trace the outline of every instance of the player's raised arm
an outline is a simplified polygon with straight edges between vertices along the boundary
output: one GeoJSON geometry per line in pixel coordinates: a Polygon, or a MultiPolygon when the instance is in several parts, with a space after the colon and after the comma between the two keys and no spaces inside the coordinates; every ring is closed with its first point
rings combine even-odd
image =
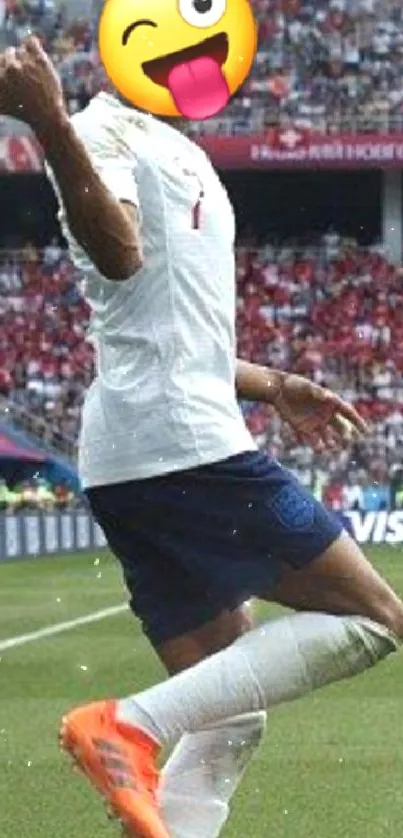
{"type": "MultiPolygon", "coordinates": [[[[133,275],[142,265],[142,250],[137,211],[130,192],[117,196],[109,187],[74,128],[65,109],[60,81],[50,61],[35,38],[29,38],[21,48],[7,50],[0,58],[0,111],[25,121],[32,127],[43,147],[62,201],[66,222],[71,233],[101,275],[111,280],[124,280],[133,275]]],[[[117,167],[116,177],[125,180],[125,174],[117,167]]]]}

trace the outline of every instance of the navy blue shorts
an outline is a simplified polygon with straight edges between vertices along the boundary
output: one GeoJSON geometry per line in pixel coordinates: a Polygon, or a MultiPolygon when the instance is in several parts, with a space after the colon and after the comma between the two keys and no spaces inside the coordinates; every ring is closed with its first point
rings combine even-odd
{"type": "Polygon", "coordinates": [[[248,452],[214,464],[150,479],[92,488],[87,491],[93,513],[104,532],[111,550],[121,562],[134,613],[140,618],[144,630],[154,645],[193,630],[216,617],[225,609],[233,609],[251,596],[267,595],[278,581],[285,565],[301,568],[324,552],[341,534],[342,524],[306,491],[291,473],[274,460],[259,452],[248,452]]]}

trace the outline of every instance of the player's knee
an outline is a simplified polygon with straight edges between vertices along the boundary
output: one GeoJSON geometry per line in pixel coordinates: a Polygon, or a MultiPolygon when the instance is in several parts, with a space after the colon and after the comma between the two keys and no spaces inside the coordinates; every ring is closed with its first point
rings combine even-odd
{"type": "Polygon", "coordinates": [[[388,595],[380,596],[378,600],[374,603],[374,612],[372,618],[385,627],[400,639],[403,640],[403,604],[392,592],[388,595]]]}
{"type": "Polygon", "coordinates": [[[401,640],[403,639],[403,603],[388,584],[374,569],[363,555],[357,545],[350,540],[339,544],[345,549],[347,545],[347,570],[343,582],[342,591],[338,590],[338,593],[342,593],[342,606],[346,605],[345,613],[358,614],[375,622],[389,630],[393,635],[401,640]],[[346,586],[344,582],[348,579],[356,579],[356,584],[346,586]]]}
{"type": "MultiPolygon", "coordinates": [[[[355,598],[355,609],[353,602],[349,604],[353,606],[356,615],[359,615],[364,618],[368,618],[389,630],[399,639],[403,641],[403,603],[385,581],[379,578],[377,584],[371,586],[358,588],[358,598],[355,598]]],[[[350,614],[354,613],[350,607],[350,614]]]]}
{"type": "Polygon", "coordinates": [[[384,623],[375,621],[365,617],[347,617],[346,619],[349,625],[349,629],[354,639],[354,644],[358,641],[365,651],[367,665],[374,665],[399,649],[401,644],[399,637],[393,629],[384,623]]]}

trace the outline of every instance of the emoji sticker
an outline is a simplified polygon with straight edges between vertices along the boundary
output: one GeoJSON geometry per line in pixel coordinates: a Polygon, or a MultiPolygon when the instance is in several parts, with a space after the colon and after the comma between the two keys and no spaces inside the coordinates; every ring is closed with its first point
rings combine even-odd
{"type": "Polygon", "coordinates": [[[257,45],[257,26],[249,0],[106,0],[99,23],[99,50],[107,75],[119,93],[135,106],[160,116],[183,117],[193,120],[204,120],[219,113],[248,76],[255,56],[257,45]]]}

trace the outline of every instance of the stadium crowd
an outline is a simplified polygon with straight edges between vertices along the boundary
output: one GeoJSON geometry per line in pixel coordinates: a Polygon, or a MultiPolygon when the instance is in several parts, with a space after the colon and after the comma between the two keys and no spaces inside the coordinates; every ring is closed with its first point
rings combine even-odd
{"type": "MultiPolygon", "coordinates": [[[[373,428],[370,440],[351,448],[342,448],[319,455],[297,442],[268,406],[244,405],[248,425],[262,448],[268,448],[299,475],[300,479],[335,506],[343,504],[342,485],[354,486],[358,505],[374,509],[396,504],[403,470],[403,295],[400,272],[389,263],[381,246],[363,249],[331,230],[314,246],[242,247],[237,257],[239,355],[263,364],[297,372],[333,389],[357,407],[373,428]]],[[[83,394],[92,379],[93,359],[91,346],[83,340],[89,321],[89,311],[79,292],[73,267],[60,247],[54,241],[41,253],[29,244],[22,253],[0,253],[0,314],[5,325],[0,334],[0,393],[46,422],[58,439],[76,440],[83,394]]]]}
{"type": "MultiPolygon", "coordinates": [[[[243,133],[257,132],[272,126],[289,126],[322,132],[376,132],[403,130],[403,5],[401,0],[269,0],[252,0],[259,27],[259,47],[253,70],[242,89],[219,117],[191,128],[197,131],[243,133]]],[[[71,113],[81,109],[95,93],[108,85],[96,50],[96,22],[84,19],[69,21],[63,8],[54,6],[52,0],[5,0],[5,15],[1,27],[5,44],[16,44],[31,30],[39,35],[60,72],[71,113]]]]}
{"type": "Polygon", "coordinates": [[[321,498],[326,489],[328,502],[342,505],[341,485],[345,483],[367,489],[366,508],[378,508],[395,503],[394,486],[399,491],[400,469],[403,464],[403,298],[400,272],[388,262],[381,246],[359,249],[354,241],[343,239],[332,229],[315,247],[284,246],[276,249],[270,246],[258,251],[244,250],[238,255],[238,318],[239,354],[257,362],[307,375],[321,385],[328,386],[354,405],[371,426],[371,439],[354,447],[353,451],[346,448],[317,455],[295,441],[270,408],[244,405],[249,426],[261,447],[268,446],[275,456],[295,471],[304,484],[311,487],[321,498]]]}
{"type": "MultiPolygon", "coordinates": [[[[237,263],[239,355],[243,357],[310,376],[353,402],[372,427],[371,439],[351,449],[342,448],[319,455],[298,444],[269,407],[245,405],[247,421],[260,446],[267,447],[332,506],[380,509],[388,506],[403,507],[403,297],[399,272],[389,264],[381,246],[361,250],[354,241],[345,241],[333,229],[313,246],[267,245],[258,251],[252,244],[239,250],[237,263]]],[[[222,116],[191,128],[195,131],[256,132],[274,125],[298,127],[322,132],[402,130],[403,123],[403,2],[397,0],[281,0],[254,0],[253,4],[259,23],[259,49],[251,76],[222,116]]],[[[93,377],[93,350],[84,340],[90,315],[79,292],[74,269],[56,240],[40,252],[30,244],[21,252],[0,252],[0,389],[0,393],[51,430],[51,437],[74,445],[77,438],[83,393],[93,377]]],[[[49,0],[4,0],[0,31],[2,45],[16,44],[31,31],[39,35],[60,73],[71,114],[84,107],[95,93],[108,86],[96,51],[94,21],[69,19],[65,9],[49,0]]],[[[6,506],[24,508],[11,500],[6,506]]]]}
{"type": "Polygon", "coordinates": [[[83,391],[92,379],[92,349],[84,340],[88,317],[87,309],[74,281],[75,275],[71,264],[57,244],[53,242],[41,254],[29,244],[22,253],[0,252],[0,314],[3,324],[0,334],[0,394],[7,395],[11,393],[14,401],[34,413],[37,419],[42,418],[52,427],[54,437],[72,442],[76,439],[83,391]]]}
{"type": "Polygon", "coordinates": [[[31,510],[46,511],[54,510],[63,512],[77,507],[80,503],[80,499],[64,484],[52,484],[42,478],[37,477],[32,479],[9,483],[4,479],[0,477],[0,511],[12,514],[31,510]]]}

